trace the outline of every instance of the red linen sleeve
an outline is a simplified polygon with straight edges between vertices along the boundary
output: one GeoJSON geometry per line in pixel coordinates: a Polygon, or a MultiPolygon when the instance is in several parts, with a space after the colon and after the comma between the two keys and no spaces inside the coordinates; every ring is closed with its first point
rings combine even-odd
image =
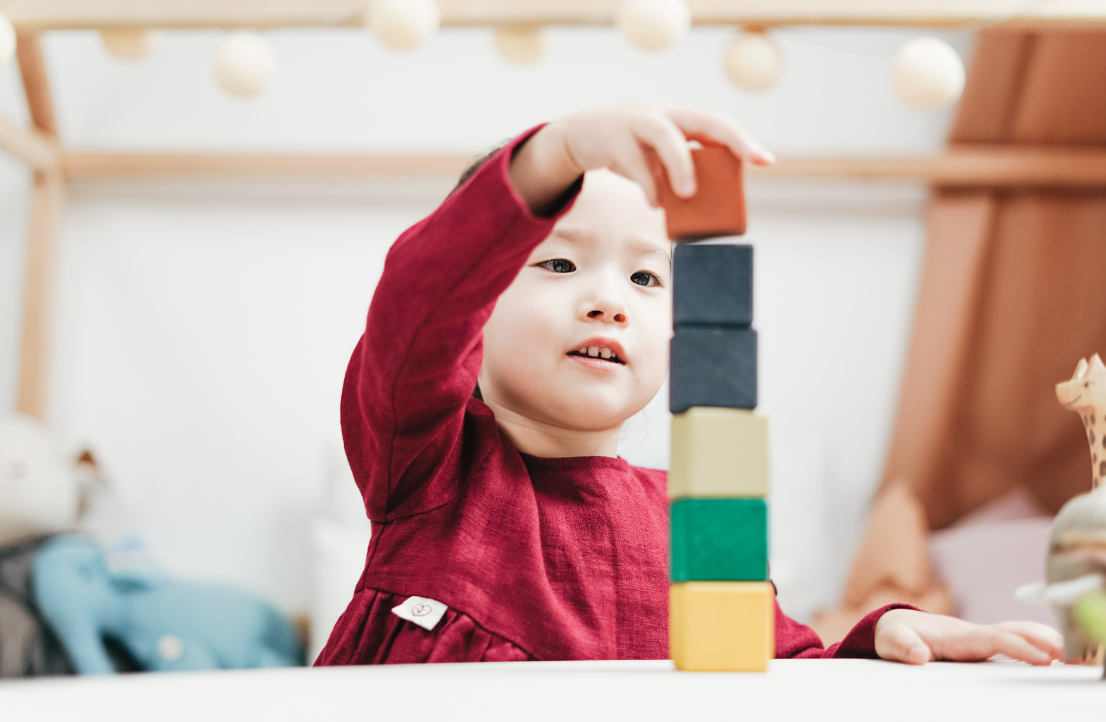
{"type": "Polygon", "coordinates": [[[353,354],[344,380],[341,415],[345,451],[371,520],[383,522],[437,508],[456,495],[462,473],[461,439],[466,407],[475,387],[482,356],[482,329],[499,295],[510,285],[533,249],[551,232],[557,216],[569,210],[583,179],[567,191],[561,212],[550,218],[535,216],[510,182],[508,172],[513,151],[537,131],[536,127],[506,146],[426,218],[409,229],[392,245],[369,310],[366,329],[353,354]]]}
{"type": "Polygon", "coordinates": [[[856,658],[879,659],[875,649],[875,633],[876,625],[882,615],[888,611],[899,608],[917,610],[913,606],[905,604],[891,604],[871,612],[858,622],[842,641],[826,648],[814,630],[787,617],[782,611],[777,602],[775,615],[776,635],[776,658],[856,658]]]}

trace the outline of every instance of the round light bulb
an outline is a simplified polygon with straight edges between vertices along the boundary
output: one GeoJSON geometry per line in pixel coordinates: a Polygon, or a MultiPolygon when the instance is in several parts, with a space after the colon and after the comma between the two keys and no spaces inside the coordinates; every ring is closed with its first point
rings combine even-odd
{"type": "Polygon", "coordinates": [[[725,65],[728,76],[740,88],[751,91],[763,90],[773,84],[778,77],[782,67],[782,55],[774,42],[762,33],[746,33],[736,38],[728,48],[725,58],[725,65]]]}
{"type": "Polygon", "coordinates": [[[436,33],[440,26],[440,12],[435,0],[372,0],[367,8],[364,19],[365,23],[385,45],[394,49],[403,50],[411,49],[423,43],[436,33]]]}
{"type": "Polygon", "coordinates": [[[0,12],[0,67],[11,61],[15,54],[16,46],[16,33],[14,27],[8,18],[0,12]]]}
{"type": "Polygon", "coordinates": [[[128,30],[104,30],[100,32],[102,43],[111,54],[122,59],[137,59],[148,55],[156,45],[160,37],[156,32],[145,30],[128,30]]]}
{"type": "Polygon", "coordinates": [[[546,45],[545,36],[541,28],[537,26],[502,26],[495,29],[495,45],[501,57],[509,63],[520,66],[534,63],[541,57],[545,50],[546,45]]]}
{"type": "Polygon", "coordinates": [[[616,16],[616,25],[633,45],[644,50],[658,50],[670,46],[687,34],[691,24],[691,14],[685,0],[621,0],[616,16]]]}
{"type": "Polygon", "coordinates": [[[899,49],[895,56],[893,70],[893,83],[896,94],[908,106],[916,109],[927,110],[946,106],[958,100],[963,90],[966,76],[963,62],[957,52],[947,43],[934,37],[922,37],[908,42],[899,49]]]}
{"type": "Polygon", "coordinates": [[[274,51],[264,39],[255,33],[247,31],[236,31],[229,34],[219,47],[214,58],[213,70],[217,81],[226,90],[235,95],[246,97],[258,94],[272,82],[277,69],[277,61],[274,51]]]}

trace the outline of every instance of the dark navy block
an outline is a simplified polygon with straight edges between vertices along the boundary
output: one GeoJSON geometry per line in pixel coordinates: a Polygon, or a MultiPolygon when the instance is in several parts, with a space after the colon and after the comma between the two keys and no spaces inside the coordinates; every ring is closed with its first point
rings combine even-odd
{"type": "Polygon", "coordinates": [[[748,326],[752,323],[753,289],[753,248],[749,245],[722,244],[716,245],[693,244],[682,244],[677,246],[674,253],[673,268],[674,275],[673,296],[674,323],[678,325],[697,324],[748,326]]]}
{"type": "Polygon", "coordinates": [[[727,326],[677,326],[671,344],[670,385],[670,409],[672,413],[681,413],[694,406],[703,406],[752,409],[757,405],[757,335],[755,329],[727,326]]]}

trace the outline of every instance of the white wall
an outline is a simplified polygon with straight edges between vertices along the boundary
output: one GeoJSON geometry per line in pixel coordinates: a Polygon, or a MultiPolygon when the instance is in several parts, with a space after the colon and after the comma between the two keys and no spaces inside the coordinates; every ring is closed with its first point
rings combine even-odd
{"type": "MultiPolygon", "coordinates": [[[[445,195],[450,178],[390,182],[353,181],[88,183],[74,185],[63,229],[51,422],[67,445],[93,444],[127,502],[143,516],[166,563],[181,574],[235,581],[269,595],[287,609],[302,609],[307,601],[306,519],[324,505],[328,445],[334,445],[340,382],[389,242],[445,195]]],[[[476,151],[538,122],[590,104],[643,99],[710,106],[738,117],[762,142],[780,153],[895,154],[934,152],[943,142],[949,113],[919,114],[900,106],[889,90],[890,54],[912,32],[795,30],[777,34],[788,64],[778,86],[757,97],[733,89],[720,70],[729,30],[699,30],[677,48],[651,57],[632,50],[612,31],[577,29],[552,32],[550,52],[535,69],[519,70],[499,63],[484,30],[446,31],[427,48],[408,55],[391,54],[356,30],[270,32],[282,70],[270,93],[250,102],[218,92],[207,71],[217,33],[174,33],[144,62],[126,65],[105,55],[93,34],[48,36],[46,46],[63,136],[68,146],[84,149],[376,150],[393,152],[476,151]]],[[[904,352],[923,234],[924,190],[908,185],[761,182],[750,186],[750,241],[757,246],[756,324],[761,334],[761,409],[773,423],[772,568],[787,609],[803,619],[836,595],[882,462],[904,352]]],[[[0,404],[13,407],[27,174],[0,160],[0,404]]],[[[663,466],[668,456],[662,399],[645,422],[626,430],[629,458],[663,466]]],[[[16,72],[0,69],[0,113],[23,118],[16,72]]]]}

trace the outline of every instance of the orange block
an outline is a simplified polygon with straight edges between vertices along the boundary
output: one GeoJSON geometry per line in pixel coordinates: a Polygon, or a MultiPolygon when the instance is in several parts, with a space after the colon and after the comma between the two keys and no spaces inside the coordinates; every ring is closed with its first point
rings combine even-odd
{"type": "Polygon", "coordinates": [[[692,241],[710,237],[743,235],[746,228],[746,208],[743,183],[742,161],[725,147],[704,147],[691,150],[699,189],[692,198],[683,199],[673,193],[663,166],[658,160],[652,164],[659,200],[666,213],[668,236],[675,241],[692,241]]]}

